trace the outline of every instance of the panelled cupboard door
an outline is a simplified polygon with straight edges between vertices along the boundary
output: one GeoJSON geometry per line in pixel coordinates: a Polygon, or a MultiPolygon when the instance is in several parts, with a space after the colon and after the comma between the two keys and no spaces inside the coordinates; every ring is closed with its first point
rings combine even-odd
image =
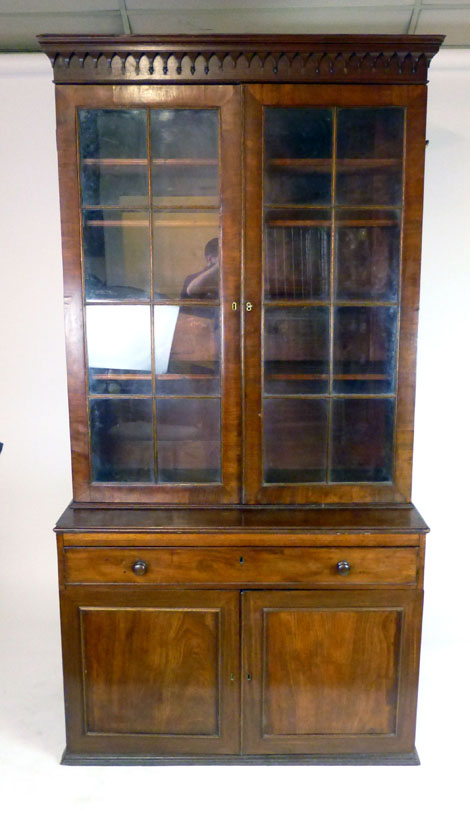
{"type": "Polygon", "coordinates": [[[149,591],[144,588],[119,590],[113,589],[96,589],[85,588],[68,590],[62,596],[64,675],[68,738],[67,747],[72,753],[91,754],[230,754],[239,752],[239,593],[231,591],[149,591]]]}
{"type": "Polygon", "coordinates": [[[244,334],[245,501],[249,503],[398,502],[410,500],[415,361],[425,134],[426,87],[254,85],[245,88],[245,217],[244,334]]]}
{"type": "Polygon", "coordinates": [[[375,591],[319,591],[301,592],[287,591],[245,592],[242,597],[243,678],[242,683],[243,732],[242,745],[243,753],[264,754],[299,753],[412,753],[414,746],[414,734],[422,594],[411,591],[375,591]]]}
{"type": "Polygon", "coordinates": [[[241,153],[241,92],[239,87],[57,86],[57,127],[62,225],[74,499],[80,501],[177,503],[181,504],[238,503],[241,495],[240,314],[231,305],[240,301],[241,153]]]}

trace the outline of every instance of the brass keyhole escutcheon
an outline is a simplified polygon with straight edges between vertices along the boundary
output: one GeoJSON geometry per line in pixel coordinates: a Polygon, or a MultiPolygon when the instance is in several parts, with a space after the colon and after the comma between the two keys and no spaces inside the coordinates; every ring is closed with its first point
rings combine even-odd
{"type": "Polygon", "coordinates": [[[253,306],[251,302],[249,301],[247,301],[245,307],[247,312],[253,311],[252,310],[253,306]]]}

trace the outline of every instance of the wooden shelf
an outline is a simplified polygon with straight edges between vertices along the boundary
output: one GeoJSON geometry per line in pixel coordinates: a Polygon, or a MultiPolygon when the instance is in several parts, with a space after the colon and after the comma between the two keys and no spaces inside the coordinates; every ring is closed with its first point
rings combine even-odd
{"type": "Polygon", "coordinates": [[[220,376],[211,374],[191,374],[169,373],[164,374],[156,374],[156,379],[161,380],[218,380],[220,376]]]}
{"type": "Polygon", "coordinates": [[[344,159],[337,159],[336,166],[337,170],[344,172],[367,171],[371,170],[399,168],[402,166],[402,158],[378,158],[350,159],[346,158],[344,159]]]}
{"type": "MultiPolygon", "coordinates": [[[[295,381],[299,380],[326,380],[330,377],[328,373],[320,374],[313,373],[273,374],[268,373],[264,376],[266,380],[279,380],[286,381],[291,380],[295,381]]],[[[387,380],[388,376],[383,374],[369,373],[360,373],[358,374],[335,374],[332,376],[333,380],[338,380],[379,381],[383,381],[387,380]]]]}
{"type": "Polygon", "coordinates": [[[89,166],[112,167],[121,168],[121,167],[144,166],[148,165],[147,158],[87,158],[82,160],[82,166],[89,166]]]}
{"type": "MultiPolygon", "coordinates": [[[[276,228],[287,227],[291,228],[300,227],[331,227],[333,221],[329,220],[283,220],[274,220],[265,222],[266,228],[276,228]]],[[[336,228],[347,227],[353,228],[358,227],[378,227],[399,226],[399,224],[395,219],[384,219],[364,220],[358,219],[352,220],[336,221],[336,228]]]]}
{"type": "MultiPolygon", "coordinates": [[[[344,172],[368,171],[382,169],[387,169],[400,168],[402,165],[402,159],[398,158],[345,158],[336,160],[336,170],[344,172]]],[[[333,166],[333,158],[308,158],[304,159],[292,158],[275,158],[268,161],[268,166],[274,168],[285,169],[302,170],[314,172],[326,172],[331,170],[333,166]]]]}
{"type": "MultiPolygon", "coordinates": [[[[148,163],[148,158],[87,158],[82,160],[82,165],[87,166],[109,167],[113,168],[146,166],[148,163]]],[[[171,158],[167,159],[159,158],[151,158],[152,165],[159,166],[175,167],[184,166],[217,166],[219,162],[217,158],[171,158]]]]}
{"type": "Polygon", "coordinates": [[[154,165],[171,167],[186,166],[218,166],[219,162],[217,158],[174,158],[166,159],[152,158],[152,164],[154,165]]]}
{"type": "Polygon", "coordinates": [[[145,227],[149,228],[149,219],[144,220],[90,220],[86,221],[85,226],[88,227],[94,227],[98,228],[103,227],[123,227],[127,228],[132,227],[145,227]]]}
{"type": "Polygon", "coordinates": [[[268,166],[275,168],[298,169],[304,169],[308,171],[328,171],[331,169],[333,162],[332,158],[308,158],[304,159],[294,158],[275,158],[267,161],[268,166]]]}
{"type": "Polygon", "coordinates": [[[286,227],[304,227],[308,226],[325,227],[331,227],[331,220],[283,220],[274,220],[266,222],[265,226],[269,228],[271,227],[275,228],[286,227]]]}
{"type": "MultiPolygon", "coordinates": [[[[153,221],[153,226],[158,228],[175,227],[189,227],[193,228],[208,227],[217,227],[217,217],[215,221],[211,219],[194,221],[190,219],[160,220],[154,216],[153,221]]],[[[114,220],[109,219],[105,220],[90,220],[86,221],[85,226],[90,227],[145,227],[149,227],[149,220],[134,220],[130,219],[114,220]]]]}
{"type": "Polygon", "coordinates": [[[95,374],[90,371],[90,376],[95,380],[129,381],[130,380],[151,380],[153,374],[149,373],[99,373],[95,374]]]}
{"type": "MultiPolygon", "coordinates": [[[[95,380],[108,380],[117,381],[140,380],[152,380],[152,373],[103,373],[95,374],[91,373],[91,377],[95,380]]],[[[187,379],[196,380],[215,380],[219,378],[219,375],[207,374],[192,374],[167,373],[163,374],[156,374],[156,379],[163,380],[183,380],[187,379]]]]}

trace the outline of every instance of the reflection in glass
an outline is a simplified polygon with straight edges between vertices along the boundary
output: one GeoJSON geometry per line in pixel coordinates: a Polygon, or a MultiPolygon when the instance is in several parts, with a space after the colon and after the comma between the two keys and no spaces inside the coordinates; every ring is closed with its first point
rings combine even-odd
{"type": "Polygon", "coordinates": [[[199,211],[170,211],[155,213],[153,222],[154,260],[154,285],[155,297],[159,299],[217,299],[219,294],[219,246],[218,242],[219,212],[199,211]]]}
{"type": "Polygon", "coordinates": [[[364,205],[370,204],[383,205],[400,205],[402,197],[402,169],[404,122],[404,109],[395,108],[346,109],[338,110],[337,169],[336,204],[364,205]]]}
{"type": "Polygon", "coordinates": [[[326,299],[329,295],[329,288],[331,217],[323,210],[278,210],[272,209],[267,212],[265,220],[265,299],[326,299]]]}
{"type": "Polygon", "coordinates": [[[354,158],[394,158],[401,159],[403,154],[404,116],[404,109],[399,107],[369,108],[363,108],[340,109],[338,112],[337,159],[354,158]]]}
{"type": "Polygon", "coordinates": [[[151,399],[102,398],[90,400],[90,420],[92,476],[93,481],[110,482],[152,482],[154,478],[153,420],[151,399]]]}
{"type": "Polygon", "coordinates": [[[326,481],[328,404],[326,400],[318,399],[300,399],[264,398],[264,480],[268,483],[302,483],[326,481]]]}
{"type": "Polygon", "coordinates": [[[401,163],[395,167],[391,162],[389,167],[365,167],[361,169],[350,168],[343,171],[338,166],[336,190],[336,202],[340,205],[402,205],[402,172],[401,163]]]}
{"type": "Polygon", "coordinates": [[[394,399],[364,399],[334,399],[332,406],[332,421],[331,482],[383,482],[392,480],[394,399]]]}
{"type": "Polygon", "coordinates": [[[175,399],[157,399],[157,437],[158,459],[158,483],[208,483],[220,481],[220,398],[175,399]]]}
{"type": "Polygon", "coordinates": [[[264,388],[266,393],[277,394],[328,393],[329,365],[329,309],[325,307],[317,307],[273,308],[265,308],[264,323],[264,388]]]}
{"type": "Polygon", "coordinates": [[[333,390],[338,393],[393,393],[395,384],[396,345],[397,337],[397,307],[340,307],[335,309],[334,324],[334,341],[333,390]]]}
{"type": "Polygon", "coordinates": [[[150,273],[149,219],[146,212],[114,210],[88,210],[83,212],[83,249],[85,276],[85,293],[87,299],[149,299],[150,273]]]}
{"type": "Polygon", "coordinates": [[[99,158],[123,159],[128,158],[147,158],[147,142],[146,111],[142,109],[79,109],[78,114],[80,137],[80,154],[82,159],[99,158]]]}
{"type": "Polygon", "coordinates": [[[173,109],[151,110],[150,118],[151,126],[152,179],[154,203],[165,205],[161,198],[180,198],[198,196],[218,197],[219,122],[217,110],[173,109]]]}
{"type": "Polygon", "coordinates": [[[192,307],[172,305],[154,307],[155,342],[155,365],[157,394],[167,394],[180,395],[197,394],[202,395],[220,393],[220,350],[219,317],[218,309],[204,306],[192,307]]]}
{"type": "Polygon", "coordinates": [[[97,206],[101,205],[148,206],[147,143],[146,110],[117,110],[83,109],[78,111],[82,198],[83,205],[97,206]]]}
{"type": "Polygon", "coordinates": [[[399,266],[400,262],[400,215],[398,211],[376,210],[340,210],[337,216],[336,249],[336,298],[347,300],[396,300],[398,295],[399,266]]]}
{"type": "Polygon", "coordinates": [[[208,161],[197,162],[188,160],[188,165],[172,164],[168,162],[153,162],[152,177],[153,204],[159,206],[178,204],[183,206],[191,204],[193,198],[198,197],[202,198],[200,205],[208,204],[213,205],[218,203],[218,165],[208,161]]]}
{"type": "Polygon", "coordinates": [[[103,394],[107,393],[116,395],[120,393],[135,394],[151,393],[151,354],[150,311],[149,307],[134,305],[116,306],[95,305],[86,307],[86,325],[90,392],[103,394]]]}
{"type": "Polygon", "coordinates": [[[265,143],[265,154],[267,160],[283,158],[307,159],[332,157],[332,111],[328,109],[308,108],[293,108],[267,107],[265,111],[264,133],[265,143]]]}
{"type": "Polygon", "coordinates": [[[295,166],[287,168],[273,161],[271,167],[267,170],[265,178],[265,201],[267,205],[274,205],[284,203],[311,205],[328,205],[331,201],[331,174],[315,167],[295,166]]]}
{"type": "Polygon", "coordinates": [[[147,161],[143,160],[138,164],[132,165],[128,162],[118,163],[113,160],[113,163],[82,164],[81,179],[82,202],[83,206],[108,206],[115,205],[125,207],[145,207],[149,205],[147,161]]]}
{"type": "Polygon", "coordinates": [[[308,204],[328,204],[331,200],[332,119],[332,111],[327,109],[303,108],[266,108],[264,127],[265,157],[265,204],[285,203],[308,204]]]}
{"type": "Polygon", "coordinates": [[[150,112],[152,156],[156,158],[168,159],[185,158],[218,158],[219,124],[219,118],[217,109],[155,109],[150,112]]]}

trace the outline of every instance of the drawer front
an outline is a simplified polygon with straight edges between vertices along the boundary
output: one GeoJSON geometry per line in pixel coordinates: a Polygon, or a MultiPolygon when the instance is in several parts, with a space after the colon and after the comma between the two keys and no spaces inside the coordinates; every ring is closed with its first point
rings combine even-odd
{"type": "Polygon", "coordinates": [[[249,548],[243,547],[216,549],[212,548],[76,548],[65,548],[65,582],[69,584],[86,583],[108,583],[174,585],[188,584],[205,586],[210,585],[328,585],[339,587],[366,585],[413,585],[417,584],[418,548],[345,548],[339,547],[317,548],[249,548]]]}

